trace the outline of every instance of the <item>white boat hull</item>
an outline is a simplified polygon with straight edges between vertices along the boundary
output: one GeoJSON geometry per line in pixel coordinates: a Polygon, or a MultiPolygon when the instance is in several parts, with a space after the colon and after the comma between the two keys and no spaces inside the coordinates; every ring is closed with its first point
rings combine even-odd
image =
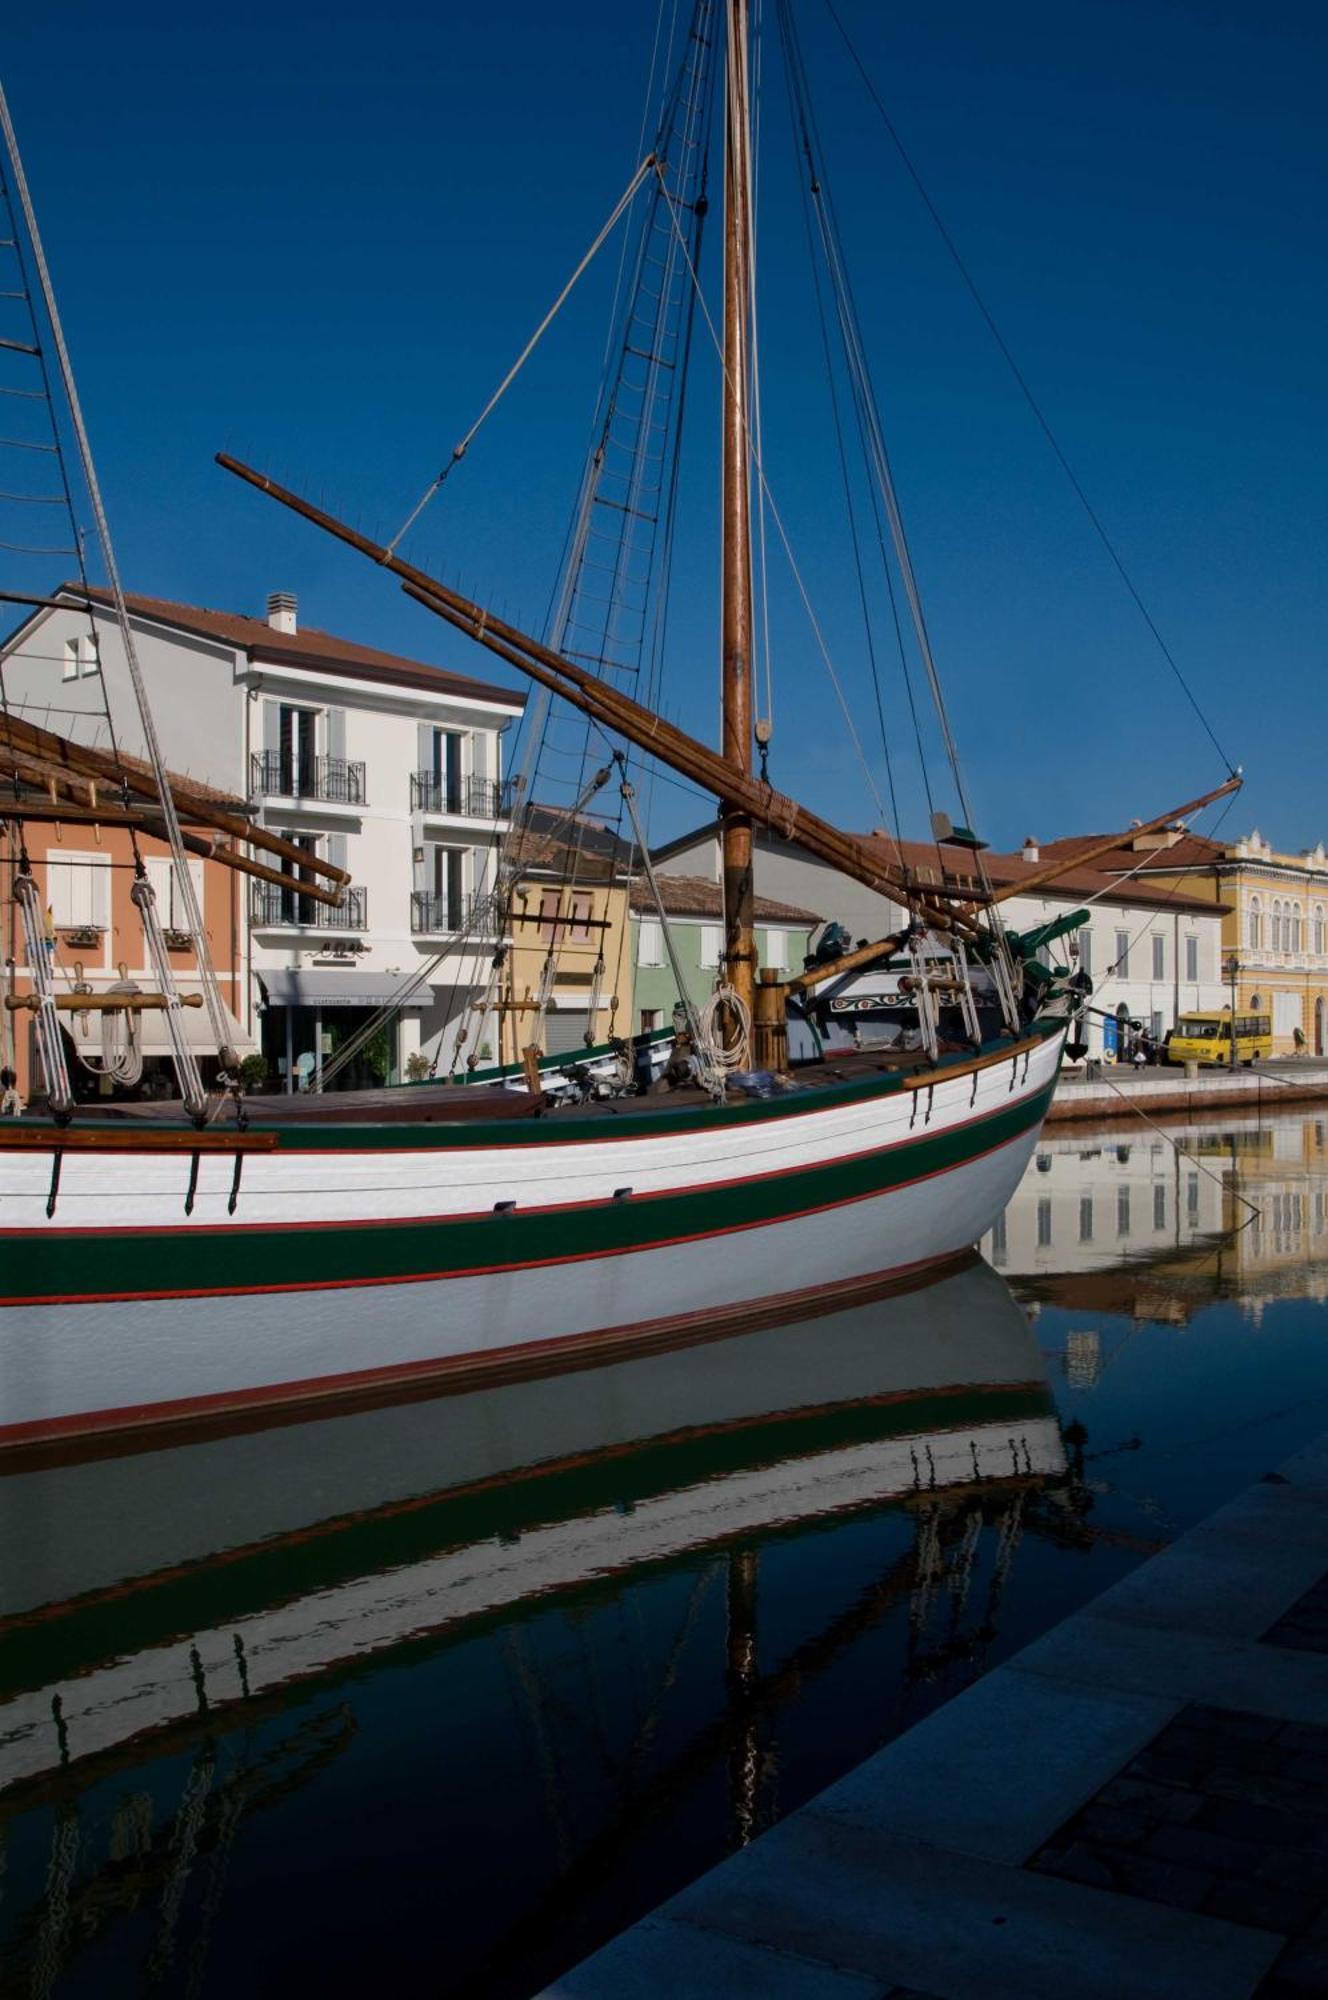
{"type": "Polygon", "coordinates": [[[247,1158],[233,1215],[226,1208],[235,1166],[227,1156],[66,1155],[50,1217],[51,1155],[0,1151],[0,1245],[48,1233],[44,1297],[10,1296],[0,1313],[3,1388],[0,1443],[23,1445],[408,1382],[462,1364],[519,1362],[617,1339],[684,1334],[762,1304],[791,1301],[801,1310],[851,1296],[854,1285],[918,1271],[976,1243],[1013,1193],[1032,1151],[1059,1061],[1059,1030],[1006,1057],[909,1090],[808,1106],[797,1114],[678,1132],[637,1128],[607,1138],[599,1121],[484,1145],[311,1148],[247,1158]],[[66,1258],[84,1273],[61,1297],[66,1258]]]}

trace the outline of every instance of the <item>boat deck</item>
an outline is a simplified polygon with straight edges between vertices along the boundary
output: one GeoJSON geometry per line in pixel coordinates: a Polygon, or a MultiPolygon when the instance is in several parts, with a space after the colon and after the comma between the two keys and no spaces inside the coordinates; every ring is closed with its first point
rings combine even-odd
{"type": "MultiPolygon", "coordinates": [[[[523,1120],[549,1114],[549,1099],[518,1090],[439,1084],[338,1093],[248,1096],[243,1100],[248,1126],[255,1133],[272,1126],[324,1124],[413,1125],[523,1120]]],[[[864,1050],[797,1067],[792,1085],[771,1095],[792,1098],[820,1088],[865,1081],[884,1074],[932,1080],[1003,1059],[1037,1041],[1036,1034],[1017,1043],[1005,1042],[995,1048],[943,1047],[939,1064],[932,1066],[923,1051],[864,1050]]],[[[714,1101],[708,1092],[693,1084],[672,1087],[661,1081],[643,1094],[558,1105],[558,1121],[707,1109],[714,1101]]],[[[188,1125],[187,1113],[179,1099],[79,1104],[69,1131],[71,1139],[80,1131],[188,1125]]],[[[223,1115],[209,1131],[219,1139],[237,1129],[223,1115]]],[[[23,1119],[8,1126],[11,1133],[31,1124],[23,1119]]],[[[742,1092],[727,1101],[741,1101],[742,1092]]]]}

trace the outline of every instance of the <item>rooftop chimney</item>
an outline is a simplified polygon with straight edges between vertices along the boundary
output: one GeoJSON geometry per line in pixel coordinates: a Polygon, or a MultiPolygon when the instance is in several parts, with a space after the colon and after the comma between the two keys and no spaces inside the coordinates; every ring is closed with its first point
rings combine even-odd
{"type": "Polygon", "coordinates": [[[1040,850],[1036,838],[1032,836],[1027,836],[1023,845],[1021,857],[1025,863],[1036,863],[1040,858],[1040,850]]]}
{"type": "Polygon", "coordinates": [[[297,599],[294,593],[283,591],[269,593],[267,601],[267,622],[270,628],[283,633],[294,635],[297,631],[297,599]]]}

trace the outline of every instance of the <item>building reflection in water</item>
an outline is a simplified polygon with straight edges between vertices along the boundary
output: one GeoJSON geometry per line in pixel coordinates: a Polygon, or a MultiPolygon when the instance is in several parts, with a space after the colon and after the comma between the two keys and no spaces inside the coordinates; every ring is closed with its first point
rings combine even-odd
{"type": "MultiPolygon", "coordinates": [[[[1049,1303],[1123,1313],[1137,1320],[1183,1322],[1202,1304],[1215,1297],[1235,1298],[1255,1323],[1271,1298],[1328,1298],[1328,1121],[1292,1114],[1264,1120],[1215,1118],[1204,1124],[1168,1127],[1169,1136],[1123,1121],[1109,1131],[1044,1137],[1014,1198],[981,1247],[993,1266],[1017,1282],[1021,1294],[1049,1303]]],[[[1064,1365],[1081,1381],[1091,1367],[1091,1333],[1067,1341],[1064,1365]]]]}
{"type": "Polygon", "coordinates": [[[995,1272],[975,1261],[937,1283],[820,1318],[503,1386],[85,1463],[33,1464],[4,1480],[0,1800],[11,1856],[5,1940],[20,1983],[33,1993],[132,1986],[195,1993],[242,1978],[255,1933],[300,1932],[276,1953],[295,1979],[355,1977],[373,1958],[440,1991],[521,1992],[772,1819],[984,1667],[1022,1542],[1032,1534],[1072,1548],[1091,1536],[1083,1479],[1068,1461],[1028,1316],[995,1272]],[[288,1883],[313,1882],[331,1924],[323,1947],[262,1864],[278,1829],[288,1883]],[[413,1926],[424,1881],[438,1882],[444,1844],[449,1965],[413,1926]]]}

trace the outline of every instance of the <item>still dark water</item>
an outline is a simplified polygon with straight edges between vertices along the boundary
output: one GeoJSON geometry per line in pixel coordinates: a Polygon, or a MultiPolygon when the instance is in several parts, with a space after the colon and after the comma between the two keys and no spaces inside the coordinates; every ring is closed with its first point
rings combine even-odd
{"type": "Polygon", "coordinates": [[[524,1996],[1079,1605],[1328,1424],[1328,1155],[1323,1122],[1290,1116],[1176,1132],[1188,1158],[1142,1127],[1047,1140],[980,1263],[931,1287],[820,1319],[547,1379],[0,1480],[0,1984],[13,1993],[210,1995],[371,1988],[445,1995],[524,1996]]]}

